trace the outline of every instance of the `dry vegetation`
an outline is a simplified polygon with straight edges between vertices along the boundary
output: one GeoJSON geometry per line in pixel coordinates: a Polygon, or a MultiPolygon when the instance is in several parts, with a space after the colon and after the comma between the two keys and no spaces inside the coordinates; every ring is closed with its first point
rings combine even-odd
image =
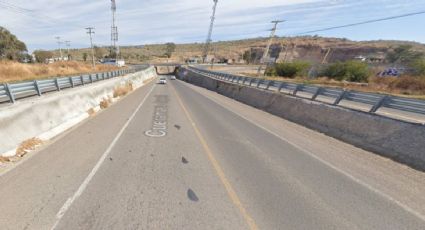
{"type": "Polygon", "coordinates": [[[0,156],[0,163],[5,163],[10,162],[10,159],[7,157],[0,156]]]}
{"type": "Polygon", "coordinates": [[[58,62],[51,64],[25,64],[16,62],[8,61],[0,61],[0,82],[11,82],[37,79],[53,77],[73,75],[78,74],[95,72],[110,71],[118,69],[119,68],[111,65],[102,65],[98,64],[94,70],[91,65],[87,63],[73,61],[67,62],[58,62]]]}
{"type": "Polygon", "coordinates": [[[99,105],[101,109],[105,109],[109,107],[111,104],[112,103],[110,99],[106,98],[103,98],[99,105]]]}
{"type": "Polygon", "coordinates": [[[41,145],[43,143],[40,139],[36,138],[32,138],[25,141],[20,144],[16,151],[16,156],[21,157],[23,157],[28,151],[35,150],[37,146],[41,145]]]}
{"type": "Polygon", "coordinates": [[[87,112],[89,116],[94,116],[96,113],[97,112],[93,109],[95,108],[90,108],[87,112]]]}
{"type": "Polygon", "coordinates": [[[113,97],[116,98],[121,97],[126,95],[132,91],[133,91],[133,85],[130,83],[126,83],[126,84],[115,88],[113,93],[113,97]]]}

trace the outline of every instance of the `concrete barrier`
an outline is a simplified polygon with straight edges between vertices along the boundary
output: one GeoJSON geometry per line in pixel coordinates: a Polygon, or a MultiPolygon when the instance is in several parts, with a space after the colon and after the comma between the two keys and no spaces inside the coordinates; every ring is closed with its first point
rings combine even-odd
{"type": "Polygon", "coordinates": [[[284,94],[263,90],[256,88],[247,86],[243,86],[221,81],[194,73],[186,69],[181,69],[178,73],[178,78],[199,86],[203,87],[257,108],[325,134],[366,150],[382,155],[420,170],[425,171],[425,126],[353,110],[304,99],[289,96],[284,94]]]}
{"type": "Polygon", "coordinates": [[[112,98],[115,87],[131,83],[134,89],[144,86],[144,82],[156,76],[155,68],[151,67],[148,69],[121,77],[114,78],[84,86],[44,95],[43,96],[19,101],[14,104],[9,104],[0,108],[0,156],[13,156],[20,143],[34,137],[44,140],[48,140],[80,122],[89,116],[88,110],[93,109],[98,111],[100,102],[105,98],[112,98]]]}

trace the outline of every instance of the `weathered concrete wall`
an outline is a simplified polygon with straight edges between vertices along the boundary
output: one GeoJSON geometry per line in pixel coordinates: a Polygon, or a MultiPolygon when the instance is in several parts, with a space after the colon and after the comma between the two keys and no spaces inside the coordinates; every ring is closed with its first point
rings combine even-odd
{"type": "Polygon", "coordinates": [[[60,92],[54,93],[19,101],[15,104],[11,104],[0,108],[0,155],[7,156],[11,156],[15,154],[15,150],[21,142],[34,137],[44,140],[48,140],[76,124],[89,117],[88,109],[99,109],[99,102],[105,98],[112,97],[113,91],[115,87],[131,82],[134,89],[143,86],[145,81],[156,76],[155,68],[151,67],[143,71],[127,75],[123,77],[118,77],[77,88],[64,90],[60,92]]]}
{"type": "Polygon", "coordinates": [[[414,168],[425,171],[425,126],[418,124],[414,124],[376,115],[329,105],[304,99],[293,97],[287,95],[245,86],[241,86],[199,75],[183,69],[178,73],[179,78],[191,83],[217,92],[226,96],[294,122],[367,150],[406,164],[414,168]]]}

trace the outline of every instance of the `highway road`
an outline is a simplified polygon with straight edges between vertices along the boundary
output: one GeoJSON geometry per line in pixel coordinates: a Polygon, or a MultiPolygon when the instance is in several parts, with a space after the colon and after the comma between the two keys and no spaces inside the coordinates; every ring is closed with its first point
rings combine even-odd
{"type": "Polygon", "coordinates": [[[137,90],[114,105],[75,127],[31,154],[15,167],[0,174],[0,229],[233,229],[409,229],[425,229],[425,174],[269,114],[198,87],[176,80],[164,85],[151,83],[137,90]]]}

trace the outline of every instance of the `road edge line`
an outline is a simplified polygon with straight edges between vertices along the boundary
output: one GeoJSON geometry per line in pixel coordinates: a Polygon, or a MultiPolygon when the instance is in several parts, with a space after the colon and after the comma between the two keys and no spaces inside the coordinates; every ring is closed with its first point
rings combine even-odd
{"type": "MultiPolygon", "coordinates": [[[[231,110],[221,105],[216,100],[206,96],[203,94],[194,90],[194,91],[210,100],[219,106],[252,124],[267,132],[298,149],[313,158],[332,169],[342,174],[350,179],[355,182],[363,186],[371,191],[376,194],[392,202],[397,205],[403,209],[407,212],[415,216],[421,220],[425,222],[425,215],[422,214],[405,205],[400,201],[396,199],[391,196],[384,193],[373,187],[373,186],[361,181],[361,180],[339,168],[317,156],[313,153],[311,151],[307,150],[299,145],[294,143],[274,132],[263,126],[256,123],[250,119],[231,110]]],[[[251,106],[250,106],[252,109],[257,109],[251,106]]],[[[241,102],[234,100],[239,103],[241,102]]],[[[273,116],[275,115],[268,113],[273,116]]],[[[232,99],[227,97],[225,98],[232,99]]],[[[241,103],[245,105],[247,104],[241,103]]],[[[262,111],[266,113],[266,111],[262,111]]]]}
{"type": "Polygon", "coordinates": [[[82,183],[74,194],[70,197],[67,200],[60,209],[56,215],[56,221],[51,229],[54,230],[73,203],[85,190],[92,179],[100,168],[103,163],[115,145],[121,137],[125,130],[129,125],[143,105],[154,89],[156,85],[154,84],[150,90],[127,121],[115,137],[111,143],[96,164],[89,174],[82,183]]]}

